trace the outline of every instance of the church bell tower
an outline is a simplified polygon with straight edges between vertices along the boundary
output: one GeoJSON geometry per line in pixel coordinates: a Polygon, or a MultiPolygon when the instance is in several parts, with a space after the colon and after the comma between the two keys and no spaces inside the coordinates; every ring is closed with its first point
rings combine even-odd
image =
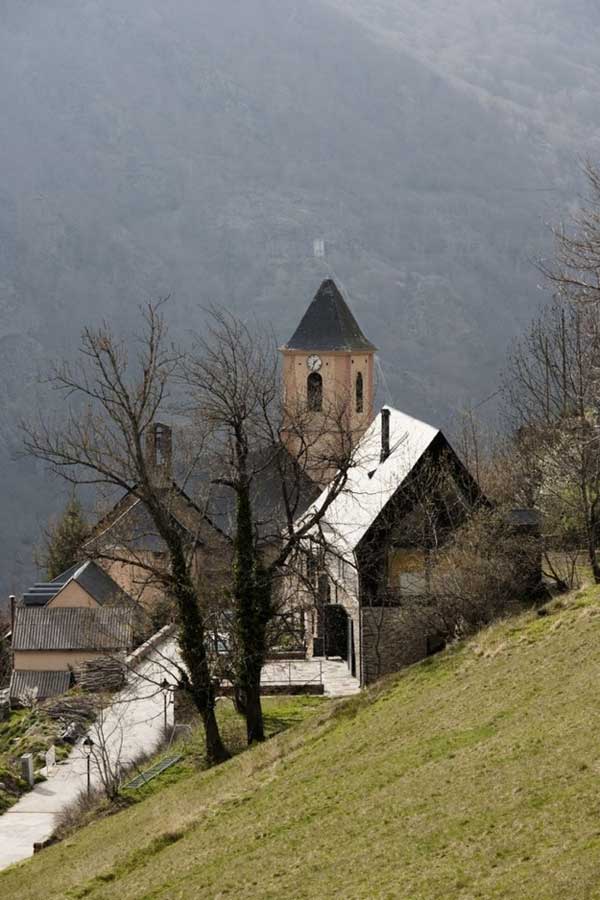
{"type": "MultiPolygon", "coordinates": [[[[354,442],[360,438],[373,419],[374,401],[374,369],[376,348],[365,336],[333,280],[327,279],[321,285],[290,340],[282,347],[284,402],[286,409],[306,423],[306,431],[314,436],[314,453],[317,457],[320,446],[322,458],[327,455],[327,431],[329,424],[334,432],[342,412],[354,442]]],[[[326,480],[325,476],[316,480],[326,480]]]]}

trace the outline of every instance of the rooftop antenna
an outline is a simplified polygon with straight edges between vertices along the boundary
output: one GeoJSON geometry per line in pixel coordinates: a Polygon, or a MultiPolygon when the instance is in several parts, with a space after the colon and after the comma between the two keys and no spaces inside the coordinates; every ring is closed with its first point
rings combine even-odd
{"type": "Polygon", "coordinates": [[[383,387],[384,395],[386,404],[391,405],[393,404],[393,402],[389,384],[382,365],[378,355],[376,353],[375,358],[375,363],[379,382],[383,387]]]}

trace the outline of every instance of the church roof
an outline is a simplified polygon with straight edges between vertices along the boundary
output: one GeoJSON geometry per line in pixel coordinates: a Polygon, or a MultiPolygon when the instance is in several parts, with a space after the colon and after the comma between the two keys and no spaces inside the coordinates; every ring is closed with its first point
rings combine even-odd
{"type": "Polygon", "coordinates": [[[323,282],[292,337],[285,345],[284,349],[325,351],[338,350],[373,351],[377,349],[365,336],[333,280],[328,279],[323,282]]]}

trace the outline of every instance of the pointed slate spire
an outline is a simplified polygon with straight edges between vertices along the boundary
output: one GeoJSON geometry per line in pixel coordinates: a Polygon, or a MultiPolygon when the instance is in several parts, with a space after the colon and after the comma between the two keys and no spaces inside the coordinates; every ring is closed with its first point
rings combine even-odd
{"type": "Polygon", "coordinates": [[[365,336],[333,280],[328,279],[323,282],[293,335],[283,349],[325,351],[329,350],[354,351],[373,351],[377,349],[365,336]]]}

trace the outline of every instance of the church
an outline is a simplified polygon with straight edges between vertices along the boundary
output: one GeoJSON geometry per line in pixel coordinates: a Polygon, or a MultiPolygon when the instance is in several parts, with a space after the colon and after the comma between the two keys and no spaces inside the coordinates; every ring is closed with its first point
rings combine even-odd
{"type": "MultiPolygon", "coordinates": [[[[308,656],[342,658],[362,686],[442,648],[446,636],[431,630],[413,612],[426,587],[431,542],[423,527],[423,506],[435,520],[437,535],[451,533],[477,505],[487,501],[441,431],[388,405],[375,413],[375,347],[364,334],[333,280],[324,280],[290,340],[281,348],[285,403],[305,406],[318,443],[327,439],[321,423],[332,407],[344,407],[356,449],[355,460],[349,471],[345,488],[333,501],[308,547],[305,577],[293,579],[286,592],[292,603],[304,608],[308,656]]],[[[324,473],[315,466],[316,478],[324,492],[313,503],[322,505],[328,490],[324,473]]]]}

